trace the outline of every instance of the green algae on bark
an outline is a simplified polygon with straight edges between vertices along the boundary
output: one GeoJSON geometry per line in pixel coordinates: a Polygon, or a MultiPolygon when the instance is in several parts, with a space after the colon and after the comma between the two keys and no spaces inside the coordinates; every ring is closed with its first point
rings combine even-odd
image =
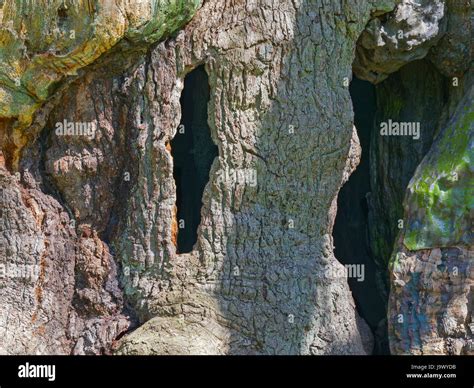
{"type": "Polygon", "coordinates": [[[404,245],[411,250],[417,250],[436,247],[444,247],[460,245],[473,245],[474,195],[474,169],[473,165],[474,153],[474,90],[472,86],[444,131],[439,136],[429,153],[418,168],[409,185],[405,208],[407,223],[407,228],[404,237],[404,245]]]}
{"type": "Polygon", "coordinates": [[[11,164],[16,165],[21,150],[27,141],[24,131],[32,122],[34,114],[54,92],[65,77],[77,75],[77,71],[95,62],[98,58],[123,42],[138,49],[158,41],[174,33],[192,18],[201,4],[201,0],[162,0],[132,1],[121,0],[94,2],[83,0],[41,0],[30,2],[15,0],[6,0],[0,3],[0,61],[2,65],[0,69],[0,119],[14,119],[15,123],[7,136],[8,142],[1,147],[12,150],[11,164]]]}
{"type": "Polygon", "coordinates": [[[190,20],[200,5],[201,0],[154,0],[125,6],[122,1],[108,2],[99,2],[93,7],[89,1],[68,1],[52,0],[27,3],[20,1],[7,0],[3,6],[0,30],[0,37],[3,43],[0,54],[3,66],[0,75],[0,91],[3,97],[0,101],[0,116],[9,117],[20,115],[24,108],[45,100],[50,94],[50,86],[66,75],[75,74],[77,70],[93,62],[125,37],[135,43],[153,43],[174,32],[190,20]],[[127,13],[123,13],[122,9],[127,9],[127,13]]]}

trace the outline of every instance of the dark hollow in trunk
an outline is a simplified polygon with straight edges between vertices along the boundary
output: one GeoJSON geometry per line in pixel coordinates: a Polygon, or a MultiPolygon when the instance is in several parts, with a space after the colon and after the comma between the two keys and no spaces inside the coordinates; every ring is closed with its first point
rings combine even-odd
{"type": "Polygon", "coordinates": [[[180,101],[182,113],[180,125],[175,136],[171,142],[171,150],[174,163],[174,176],[177,190],[176,197],[178,228],[177,253],[187,253],[191,251],[197,240],[197,231],[201,218],[201,208],[204,189],[209,179],[209,173],[213,161],[218,154],[217,146],[213,143],[208,124],[208,105],[210,94],[208,79],[204,66],[200,66],[187,75],[184,82],[184,87],[180,101]]]}
{"type": "Polygon", "coordinates": [[[354,77],[350,89],[355,115],[354,119],[362,150],[361,162],[341,190],[338,197],[338,210],[333,232],[336,258],[350,271],[351,265],[359,265],[358,270],[364,272],[353,272],[348,281],[360,316],[368,323],[375,335],[375,353],[386,353],[389,349],[384,349],[385,345],[379,343],[378,332],[383,324],[386,314],[386,302],[379,291],[376,280],[376,273],[377,269],[370,246],[368,231],[368,210],[367,195],[371,192],[370,181],[370,154],[371,132],[374,126],[376,107],[375,87],[368,82],[360,80],[354,77]],[[363,275],[359,276],[353,274],[363,275]]]}

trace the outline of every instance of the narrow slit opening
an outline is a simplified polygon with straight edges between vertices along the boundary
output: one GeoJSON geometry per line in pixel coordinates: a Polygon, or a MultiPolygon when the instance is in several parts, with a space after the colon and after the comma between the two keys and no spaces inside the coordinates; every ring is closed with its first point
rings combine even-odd
{"type": "MultiPolygon", "coordinates": [[[[375,87],[367,81],[363,81],[354,77],[350,85],[350,92],[353,103],[354,113],[354,120],[362,151],[360,163],[339,192],[338,201],[338,209],[333,232],[336,258],[347,268],[349,276],[348,282],[354,298],[359,315],[364,319],[375,334],[380,328],[379,326],[386,316],[386,301],[378,291],[377,278],[377,269],[369,242],[368,217],[369,210],[366,196],[371,193],[370,172],[370,154],[371,134],[374,126],[376,111],[376,102],[375,87]]],[[[385,344],[377,343],[377,334],[376,339],[374,354],[388,353],[388,349],[385,344]]]]}
{"type": "Polygon", "coordinates": [[[333,233],[336,257],[348,270],[348,283],[351,289],[359,315],[367,322],[373,332],[375,341],[374,354],[389,354],[387,308],[390,289],[389,264],[396,238],[400,230],[404,228],[403,221],[404,214],[403,201],[407,187],[417,167],[431,147],[436,131],[443,119],[442,112],[446,102],[445,80],[429,61],[421,60],[407,64],[376,86],[354,77],[349,89],[354,109],[354,119],[361,145],[362,153],[360,164],[342,188],[338,197],[338,208],[333,233]],[[360,280],[353,272],[359,269],[364,269],[364,281],[360,280]]]}
{"type": "Polygon", "coordinates": [[[199,66],[185,77],[184,86],[180,100],[181,108],[181,121],[176,133],[170,144],[174,167],[173,174],[176,186],[176,212],[177,234],[176,245],[178,254],[191,252],[197,240],[197,232],[201,219],[202,199],[205,187],[209,179],[210,169],[213,161],[218,154],[218,149],[212,140],[208,123],[208,104],[210,96],[210,89],[207,74],[203,66],[199,66]]]}

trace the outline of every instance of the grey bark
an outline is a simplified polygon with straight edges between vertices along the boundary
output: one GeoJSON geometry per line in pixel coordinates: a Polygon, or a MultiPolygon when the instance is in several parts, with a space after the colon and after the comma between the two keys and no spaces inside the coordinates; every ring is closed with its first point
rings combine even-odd
{"type": "MultiPolygon", "coordinates": [[[[93,66],[86,68],[74,83],[70,80],[39,110],[27,132],[30,137],[19,164],[19,179],[1,163],[2,213],[0,234],[1,262],[18,266],[25,263],[39,266],[37,279],[4,277],[0,297],[4,310],[0,327],[0,353],[101,353],[113,351],[121,354],[364,354],[372,351],[372,333],[358,315],[340,263],[334,257],[332,235],[338,191],[359,163],[360,153],[348,87],[353,61],[356,74],[380,65],[379,56],[371,59],[363,43],[380,33],[370,28],[375,19],[395,8],[395,1],[269,0],[254,1],[207,0],[188,25],[175,35],[151,47],[146,54],[114,50],[93,66]],[[204,195],[197,243],[191,254],[175,254],[176,192],[169,144],[181,119],[179,101],[185,75],[203,63],[209,76],[211,95],[208,112],[212,138],[219,149],[204,195]],[[95,123],[97,130],[92,138],[55,136],[55,124],[64,120],[95,123]],[[256,170],[257,186],[225,178],[237,171],[256,170]],[[115,339],[132,328],[137,329],[115,343],[115,339]],[[357,49],[357,41],[370,20],[357,49]]],[[[444,1],[432,0],[437,11],[429,17],[429,31],[439,32],[415,38],[414,56],[398,49],[389,54],[382,52],[382,78],[415,58],[422,58],[441,37],[439,31],[457,32],[443,25],[444,1]]],[[[416,352],[404,333],[392,335],[393,352],[416,352]]],[[[437,54],[429,57],[440,70],[455,56],[437,54]]],[[[416,13],[415,30],[423,33],[423,18],[416,13]]],[[[410,297],[396,289],[391,301],[401,294],[402,303],[410,297]]],[[[381,78],[369,74],[365,78],[378,83],[381,78]]],[[[460,96],[447,110],[454,111],[460,96]]],[[[1,126],[11,126],[11,122],[3,120],[1,126]]]]}

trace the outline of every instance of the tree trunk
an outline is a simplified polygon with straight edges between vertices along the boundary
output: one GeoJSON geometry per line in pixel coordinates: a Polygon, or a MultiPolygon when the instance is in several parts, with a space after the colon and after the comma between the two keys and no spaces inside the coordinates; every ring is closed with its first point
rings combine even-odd
{"type": "MultiPolygon", "coordinates": [[[[0,117],[2,153],[6,161],[0,164],[0,193],[2,220],[0,227],[0,261],[14,270],[29,264],[32,276],[5,276],[0,292],[4,313],[0,318],[0,353],[85,354],[371,354],[374,343],[373,334],[356,309],[344,266],[335,258],[332,234],[339,191],[359,163],[361,155],[349,90],[352,71],[377,84],[411,60],[426,56],[433,44],[445,44],[438,33],[410,40],[411,48],[399,45],[391,57],[374,49],[371,33],[377,34],[384,15],[395,7],[395,0],[345,1],[323,0],[207,0],[197,9],[197,2],[166,2],[162,9],[147,8],[148,24],[142,24],[136,6],[117,31],[118,37],[100,58],[87,55],[73,67],[80,72],[65,79],[59,70],[37,100],[25,103],[35,114],[23,119],[10,110],[0,117]],[[179,244],[198,223],[196,241],[190,253],[179,244]],[[203,69],[188,95],[186,77],[203,69]],[[176,142],[182,131],[193,131],[188,144],[176,142]],[[181,173],[197,187],[183,190],[181,173]],[[192,201],[185,206],[201,215],[188,216],[181,201],[192,201]]],[[[395,222],[409,178],[429,147],[424,147],[396,175],[402,184],[387,195],[398,200],[384,213],[381,187],[374,195],[373,233],[391,240],[377,251],[378,263],[387,263],[395,233],[392,226],[382,227],[382,222],[395,222]]],[[[399,273],[410,276],[397,267],[392,273],[391,309],[388,314],[393,353],[416,353],[416,344],[405,345],[408,332],[398,330],[391,319],[397,314],[398,297],[411,298],[423,288],[399,291],[399,273]]],[[[433,0],[437,7],[430,21],[443,32],[441,0],[433,0]]],[[[437,52],[430,59],[445,71],[449,56],[437,52]]],[[[374,169],[370,182],[387,181],[392,174],[374,169]]],[[[381,141],[373,151],[377,161],[388,143],[381,141]]],[[[399,7],[412,16],[410,3],[403,1],[399,7]]],[[[413,208],[403,216],[408,222],[418,209],[413,208]]],[[[424,23],[428,6],[417,17],[424,23]]],[[[423,26],[415,33],[433,32],[423,26]]],[[[110,20],[98,9],[101,21],[110,20]]],[[[463,304],[472,303],[472,291],[463,304]]],[[[401,146],[400,155],[411,154],[401,146]]]]}

